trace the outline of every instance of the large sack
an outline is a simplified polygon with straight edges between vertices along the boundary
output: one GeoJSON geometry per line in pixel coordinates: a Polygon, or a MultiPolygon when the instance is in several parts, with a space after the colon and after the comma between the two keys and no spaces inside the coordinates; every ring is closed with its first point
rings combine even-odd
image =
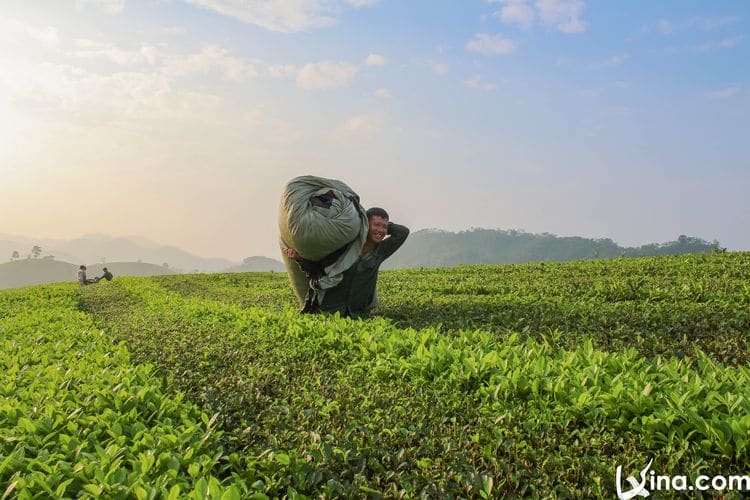
{"type": "MultiPolygon", "coordinates": [[[[289,181],[282,192],[279,213],[280,244],[282,248],[293,248],[307,261],[320,261],[334,252],[343,250],[340,256],[333,262],[324,267],[325,276],[318,283],[322,292],[317,295],[321,301],[325,290],[334,286],[340,282],[342,273],[354,264],[367,237],[368,229],[367,217],[359,202],[359,196],[348,186],[340,181],[313,176],[300,176],[289,181]]],[[[307,293],[308,281],[296,263],[285,257],[284,260],[292,285],[299,300],[303,302],[307,293]]]]}

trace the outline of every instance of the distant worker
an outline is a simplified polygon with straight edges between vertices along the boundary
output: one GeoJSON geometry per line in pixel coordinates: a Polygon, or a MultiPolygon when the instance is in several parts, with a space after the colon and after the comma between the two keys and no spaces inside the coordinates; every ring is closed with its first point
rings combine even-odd
{"type": "Polygon", "coordinates": [[[99,280],[93,279],[87,279],[86,272],[87,269],[85,265],[81,265],[77,273],[77,280],[80,285],[86,285],[95,283],[99,280]]]}
{"type": "Polygon", "coordinates": [[[113,279],[113,275],[105,266],[103,269],[103,275],[98,279],[107,279],[105,280],[110,281],[113,279]]]}
{"type": "MultiPolygon", "coordinates": [[[[341,316],[347,316],[355,319],[368,314],[378,305],[376,289],[378,273],[380,265],[403,245],[409,234],[409,228],[389,221],[389,214],[383,208],[370,208],[366,213],[368,220],[368,234],[357,261],[347,270],[343,274],[343,279],[338,285],[325,291],[322,302],[316,306],[311,312],[321,312],[332,313],[339,312],[341,316]]],[[[288,248],[284,252],[286,256],[292,259],[300,259],[300,255],[293,248],[288,248]]]]}

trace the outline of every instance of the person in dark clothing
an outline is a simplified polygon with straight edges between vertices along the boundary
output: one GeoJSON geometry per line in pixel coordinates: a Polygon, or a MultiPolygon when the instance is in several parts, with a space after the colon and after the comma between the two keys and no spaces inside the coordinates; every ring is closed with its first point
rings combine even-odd
{"type": "MultiPolygon", "coordinates": [[[[368,236],[357,261],[343,274],[341,283],[325,291],[322,302],[316,307],[316,312],[334,313],[339,312],[341,316],[347,316],[355,319],[367,314],[378,305],[376,290],[379,267],[384,261],[399,249],[406,240],[409,234],[409,228],[389,221],[388,213],[383,208],[372,208],[367,210],[368,224],[368,236]]],[[[293,249],[287,249],[286,255],[294,260],[300,257],[293,249]]]]}
{"type": "Polygon", "coordinates": [[[98,279],[107,279],[105,280],[110,281],[113,279],[113,275],[105,266],[103,269],[103,275],[98,279]]]}

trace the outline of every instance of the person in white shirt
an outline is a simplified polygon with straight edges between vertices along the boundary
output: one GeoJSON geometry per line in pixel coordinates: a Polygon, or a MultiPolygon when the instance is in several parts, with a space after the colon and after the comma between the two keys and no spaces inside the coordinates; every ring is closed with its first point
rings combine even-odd
{"type": "Polygon", "coordinates": [[[81,265],[77,273],[77,280],[80,285],[86,285],[95,283],[99,280],[93,279],[87,279],[86,274],[86,269],[87,269],[85,265],[81,265]]]}

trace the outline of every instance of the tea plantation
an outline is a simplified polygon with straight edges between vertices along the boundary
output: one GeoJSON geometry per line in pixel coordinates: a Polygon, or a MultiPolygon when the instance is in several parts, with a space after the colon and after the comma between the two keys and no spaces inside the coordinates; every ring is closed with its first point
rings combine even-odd
{"type": "Polygon", "coordinates": [[[380,274],[380,312],[366,321],[297,313],[285,274],[174,275],[149,278],[124,278],[83,288],[71,283],[0,292],[0,496],[24,498],[95,496],[124,498],[407,497],[615,497],[615,467],[636,475],[651,458],[660,474],[750,474],[750,253],[727,253],[671,257],[393,271],[380,274]]]}

